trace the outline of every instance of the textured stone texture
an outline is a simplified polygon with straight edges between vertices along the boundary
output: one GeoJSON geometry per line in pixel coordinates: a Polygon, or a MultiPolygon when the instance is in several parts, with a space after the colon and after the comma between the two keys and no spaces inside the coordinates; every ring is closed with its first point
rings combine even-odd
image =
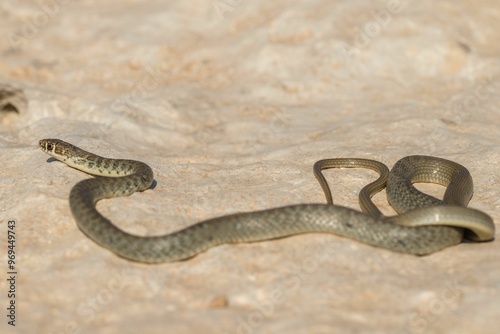
{"type": "MultiPolygon", "coordinates": [[[[1,111],[0,154],[2,161],[0,182],[1,216],[0,255],[6,252],[6,223],[8,218],[17,220],[18,322],[15,328],[6,325],[5,255],[1,255],[1,332],[38,333],[363,333],[495,333],[500,325],[500,243],[462,244],[425,257],[396,254],[332,235],[311,234],[262,243],[219,246],[186,262],[159,265],[143,265],[125,261],[90,241],[77,229],[66,202],[72,185],[88,176],[52,161],[36,147],[39,138],[58,137],[101,155],[142,160],[152,166],[157,183],[155,190],[98,203],[102,213],[126,230],[142,235],[165,234],[208,217],[298,203],[325,201],[312,173],[312,163],[323,158],[354,156],[378,159],[391,166],[402,156],[414,154],[433,155],[457,161],[471,170],[476,191],[470,205],[490,214],[496,222],[500,221],[499,53],[500,7],[498,1],[355,1],[147,1],[114,2],[45,0],[0,2],[0,80],[24,89],[29,100],[29,109],[20,113],[1,111]]],[[[357,191],[376,176],[370,171],[348,170],[327,172],[336,203],[357,208],[357,191]]],[[[382,193],[374,198],[385,212],[392,213],[382,193]]],[[[429,186],[424,189],[439,193],[440,187],[429,186]]]]}

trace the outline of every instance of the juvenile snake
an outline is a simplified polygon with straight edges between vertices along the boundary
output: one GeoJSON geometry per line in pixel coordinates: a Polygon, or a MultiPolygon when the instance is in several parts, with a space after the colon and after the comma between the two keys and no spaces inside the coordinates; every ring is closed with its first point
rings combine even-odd
{"type": "Polygon", "coordinates": [[[227,243],[250,242],[274,239],[307,232],[328,232],[347,237],[375,246],[398,252],[420,255],[428,254],[461,242],[464,236],[475,241],[488,241],[494,238],[495,229],[492,219],[483,212],[466,207],[473,193],[472,179],[466,168],[454,162],[434,157],[422,156],[409,156],[398,161],[390,172],[383,163],[366,159],[330,159],[318,161],[314,166],[314,172],[326,195],[328,204],[299,204],[258,211],[228,215],[203,221],[181,230],[164,236],[143,237],[132,235],[117,228],[96,210],[95,203],[102,198],[125,196],[148,189],[153,181],[153,172],[149,166],[139,161],[103,158],[58,139],[44,139],[39,142],[40,148],[46,153],[72,167],[87,173],[99,176],[107,176],[83,180],[72,188],[69,199],[71,211],[80,229],[95,242],[124,258],[135,261],[151,263],[184,260],[217,245],[227,243]],[[333,167],[359,167],[372,169],[380,174],[380,178],[364,187],[360,194],[360,206],[365,213],[333,204],[330,190],[321,170],[333,167]],[[387,184],[388,202],[401,214],[393,217],[384,217],[372,202],[370,198],[387,184]],[[412,186],[412,182],[432,182],[447,186],[443,201],[422,193],[412,186]]]}

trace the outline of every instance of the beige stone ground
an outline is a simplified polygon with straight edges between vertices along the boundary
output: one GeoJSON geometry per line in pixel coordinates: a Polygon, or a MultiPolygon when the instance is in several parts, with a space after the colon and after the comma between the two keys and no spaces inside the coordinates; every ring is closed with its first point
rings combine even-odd
{"type": "MultiPolygon", "coordinates": [[[[156,189],[99,203],[99,210],[125,230],[142,235],[164,234],[209,217],[299,203],[325,201],[310,166],[321,158],[357,156],[378,159],[391,166],[404,155],[427,154],[454,160],[468,167],[474,178],[476,191],[470,205],[490,214],[496,222],[500,222],[500,97],[500,62],[499,58],[500,4],[496,1],[246,1],[118,1],[113,2],[44,0],[0,2],[0,81],[23,88],[29,100],[28,111],[0,114],[1,282],[1,333],[496,333],[500,325],[500,242],[462,244],[425,257],[396,254],[332,235],[311,234],[262,243],[219,246],[186,262],[158,265],[144,265],[128,262],[91,242],[77,229],[66,201],[72,185],[87,176],[57,162],[49,163],[36,144],[43,137],[61,138],[105,156],[137,159],[149,163],[155,171],[156,189]],[[17,263],[17,327],[6,326],[6,220],[16,219],[17,263]]],[[[359,169],[327,172],[336,203],[357,208],[357,191],[376,175],[359,169]]],[[[383,193],[375,199],[387,213],[391,213],[383,193]]]]}

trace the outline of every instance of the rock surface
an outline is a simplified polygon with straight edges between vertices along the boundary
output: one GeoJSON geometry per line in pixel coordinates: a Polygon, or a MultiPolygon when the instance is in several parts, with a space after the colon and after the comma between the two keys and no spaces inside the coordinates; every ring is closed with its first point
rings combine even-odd
{"type": "MultiPolygon", "coordinates": [[[[103,156],[136,159],[148,163],[155,170],[156,189],[98,203],[99,210],[123,229],[141,235],[165,234],[213,216],[299,203],[325,201],[311,170],[318,159],[356,156],[380,160],[391,166],[401,157],[414,154],[433,155],[457,161],[472,171],[476,191],[469,206],[485,211],[500,222],[500,135],[500,65],[499,56],[500,4],[496,1],[438,1],[320,1],[300,2],[278,1],[127,1],[115,2],[49,0],[1,2],[0,82],[24,89],[29,107],[19,112],[0,111],[1,183],[1,283],[1,333],[313,333],[495,333],[500,325],[500,245],[497,241],[479,244],[465,243],[422,258],[394,253],[333,235],[309,234],[261,243],[218,246],[188,261],[158,265],[144,265],[123,260],[89,240],[77,229],[68,207],[68,193],[76,182],[89,176],[52,161],[37,148],[39,138],[60,138],[103,156]],[[7,220],[16,220],[16,328],[7,325],[7,220]]],[[[357,208],[357,192],[376,175],[365,170],[340,170],[327,173],[336,204],[357,208]]],[[[393,214],[382,193],[374,198],[386,214],[393,214]]],[[[420,189],[439,194],[442,188],[428,185],[420,189]]]]}

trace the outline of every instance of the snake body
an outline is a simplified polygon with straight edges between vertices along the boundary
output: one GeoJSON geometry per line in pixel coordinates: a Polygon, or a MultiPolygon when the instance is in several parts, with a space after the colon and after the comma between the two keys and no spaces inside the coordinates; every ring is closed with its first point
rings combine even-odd
{"type": "Polygon", "coordinates": [[[420,255],[428,254],[461,242],[466,229],[466,237],[479,241],[493,240],[495,230],[492,219],[483,212],[465,207],[472,195],[472,178],[465,167],[445,159],[423,156],[412,156],[404,158],[397,162],[390,173],[385,165],[374,160],[349,158],[321,160],[315,164],[314,171],[327,197],[327,204],[299,204],[258,211],[233,214],[206,220],[168,235],[144,237],[132,235],[116,227],[96,210],[95,204],[99,199],[129,195],[137,191],[144,191],[150,187],[153,181],[153,172],[149,166],[139,161],[103,158],[58,139],[44,139],[39,142],[40,148],[46,153],[72,167],[87,173],[103,177],[83,180],[72,188],[69,199],[71,211],[80,229],[95,242],[124,258],[138,262],[155,263],[188,259],[214,246],[227,243],[252,242],[284,237],[307,232],[326,232],[348,237],[375,246],[398,252],[420,255]],[[373,169],[380,174],[380,178],[364,187],[360,194],[360,202],[363,212],[333,204],[329,187],[321,171],[333,167],[360,167],[373,169]],[[384,217],[369,198],[386,186],[389,203],[401,214],[393,217],[384,217]],[[448,186],[443,201],[422,193],[412,186],[412,182],[433,182],[448,186]]]}

